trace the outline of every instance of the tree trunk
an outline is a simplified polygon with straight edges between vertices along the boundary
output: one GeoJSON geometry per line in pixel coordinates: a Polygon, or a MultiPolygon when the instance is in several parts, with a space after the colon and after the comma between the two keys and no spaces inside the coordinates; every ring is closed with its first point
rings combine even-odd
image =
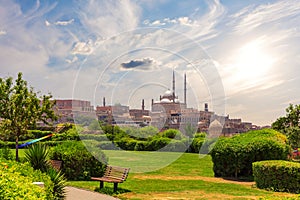
{"type": "Polygon", "coordinates": [[[19,162],[18,148],[18,142],[19,136],[16,136],[16,161],[19,162]]]}

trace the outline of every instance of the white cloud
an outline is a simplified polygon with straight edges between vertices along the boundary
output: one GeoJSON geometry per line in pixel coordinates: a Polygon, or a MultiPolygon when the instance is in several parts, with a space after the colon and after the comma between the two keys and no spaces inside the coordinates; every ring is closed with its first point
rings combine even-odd
{"type": "Polygon", "coordinates": [[[93,45],[92,41],[90,40],[87,42],[77,42],[71,52],[71,53],[75,55],[78,54],[84,55],[88,55],[92,53],[94,48],[93,45]]]}
{"type": "Polygon", "coordinates": [[[179,24],[184,25],[189,25],[187,26],[192,25],[193,25],[192,19],[191,21],[188,17],[181,17],[179,18],[178,19],[179,24]]]}
{"type": "Polygon", "coordinates": [[[45,23],[46,26],[51,26],[51,23],[50,22],[46,20],[45,23]]]}
{"type": "Polygon", "coordinates": [[[73,24],[74,20],[75,19],[71,19],[67,21],[58,21],[54,23],[55,25],[66,26],[72,24],[73,24]]]}
{"type": "Polygon", "coordinates": [[[139,23],[140,9],[137,5],[129,0],[119,1],[99,1],[91,0],[88,2],[83,1],[82,4],[84,4],[83,9],[79,11],[80,20],[84,27],[91,33],[95,33],[102,37],[111,37],[111,36],[127,30],[131,30],[137,27],[139,23]]]}
{"type": "Polygon", "coordinates": [[[208,40],[214,38],[219,34],[216,29],[216,25],[222,20],[222,16],[224,15],[226,11],[222,4],[221,4],[219,0],[214,0],[212,1],[207,1],[208,7],[207,12],[203,14],[197,9],[189,16],[183,16],[172,18],[165,18],[160,20],[158,19],[153,21],[145,20],[143,24],[145,25],[152,26],[156,25],[157,26],[163,26],[170,29],[178,31],[193,39],[195,39],[199,42],[208,40]]]}
{"type": "Polygon", "coordinates": [[[66,62],[70,64],[74,63],[74,62],[78,61],[78,57],[76,56],[75,56],[71,59],[66,59],[66,62]]]}
{"type": "Polygon", "coordinates": [[[256,6],[258,7],[249,6],[242,10],[242,11],[231,16],[232,20],[230,24],[234,25],[237,32],[241,34],[246,33],[252,30],[261,26],[273,24],[282,22],[282,20],[287,20],[286,23],[299,21],[300,3],[299,1],[291,1],[286,0],[282,1],[279,1],[275,3],[271,4],[272,3],[256,6]]]}
{"type": "Polygon", "coordinates": [[[151,25],[158,26],[164,25],[167,23],[164,23],[159,20],[156,20],[152,22],[151,25]]]}
{"type": "Polygon", "coordinates": [[[2,30],[0,30],[0,37],[2,35],[6,35],[8,33],[6,31],[2,30]]]}

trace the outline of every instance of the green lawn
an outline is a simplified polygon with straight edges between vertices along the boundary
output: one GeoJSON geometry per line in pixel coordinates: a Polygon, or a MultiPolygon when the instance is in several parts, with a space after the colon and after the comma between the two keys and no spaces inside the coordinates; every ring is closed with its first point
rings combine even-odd
{"type": "MultiPolygon", "coordinates": [[[[20,160],[22,160],[25,156],[25,149],[19,149],[18,151],[20,160]]],[[[15,149],[14,149],[10,149],[15,159],[16,151],[15,149]]]]}
{"type": "MultiPolygon", "coordinates": [[[[230,181],[219,178],[214,178],[212,168],[213,166],[210,155],[199,159],[199,154],[186,154],[163,152],[159,153],[141,152],[111,151],[104,151],[109,158],[109,164],[119,166],[130,167],[131,171],[126,182],[119,185],[119,193],[114,195],[122,199],[258,199],[262,197],[270,199],[288,197],[297,197],[297,195],[284,193],[277,193],[258,189],[254,187],[252,182],[244,182],[230,181]],[[152,172],[151,169],[157,169],[152,172]]],[[[90,181],[73,181],[68,183],[69,185],[84,188],[91,190],[97,190],[99,183],[90,181]]],[[[113,184],[105,183],[104,192],[112,191],[113,184]]]]}

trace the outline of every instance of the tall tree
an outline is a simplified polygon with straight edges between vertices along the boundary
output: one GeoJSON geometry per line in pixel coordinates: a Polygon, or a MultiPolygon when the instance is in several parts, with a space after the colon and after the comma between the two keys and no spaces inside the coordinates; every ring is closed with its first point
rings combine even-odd
{"type": "Polygon", "coordinates": [[[33,88],[28,86],[26,81],[22,77],[21,71],[13,84],[13,77],[4,78],[0,78],[0,116],[1,120],[0,125],[2,130],[4,130],[6,134],[9,134],[15,137],[16,145],[16,161],[19,161],[18,150],[19,137],[24,134],[26,134],[28,129],[36,127],[36,123],[40,121],[48,125],[52,123],[52,121],[58,119],[54,112],[53,107],[55,105],[55,101],[51,101],[52,96],[51,94],[45,95],[39,97],[37,96],[39,93],[34,92],[33,88]]]}
{"type": "Polygon", "coordinates": [[[281,132],[287,135],[289,142],[292,146],[293,147],[299,147],[300,143],[300,105],[296,105],[290,104],[286,109],[286,116],[278,118],[272,125],[272,128],[281,132]]]}
{"type": "Polygon", "coordinates": [[[286,116],[278,118],[272,125],[272,128],[279,131],[284,132],[285,132],[285,129],[291,127],[299,127],[300,125],[300,105],[296,105],[290,104],[286,109],[286,116]]]}

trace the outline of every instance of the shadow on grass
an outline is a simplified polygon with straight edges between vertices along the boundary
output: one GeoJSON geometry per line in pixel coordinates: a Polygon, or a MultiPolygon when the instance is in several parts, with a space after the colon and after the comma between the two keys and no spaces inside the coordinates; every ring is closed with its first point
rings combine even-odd
{"type": "Polygon", "coordinates": [[[98,186],[94,191],[105,194],[110,195],[110,196],[117,195],[125,193],[131,192],[131,190],[120,188],[118,188],[116,192],[114,192],[112,187],[105,187],[101,189],[98,186]]]}
{"type": "Polygon", "coordinates": [[[254,181],[254,177],[252,176],[250,177],[240,177],[236,178],[232,177],[221,177],[225,180],[227,180],[239,182],[253,182],[254,181]]]}

